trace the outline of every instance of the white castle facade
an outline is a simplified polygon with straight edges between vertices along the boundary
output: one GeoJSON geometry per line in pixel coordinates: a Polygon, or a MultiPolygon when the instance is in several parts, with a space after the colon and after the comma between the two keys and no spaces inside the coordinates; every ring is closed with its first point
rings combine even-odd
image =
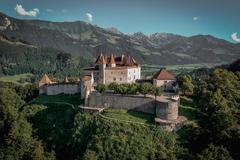
{"type": "Polygon", "coordinates": [[[119,57],[114,57],[113,53],[112,55],[111,53],[110,57],[106,57],[101,53],[98,57],[95,63],[95,66],[90,68],[86,68],[84,71],[84,75],[88,75],[92,73],[93,73],[94,79],[95,84],[101,83],[102,84],[109,84],[114,82],[119,84],[124,83],[134,83],[141,78],[141,68],[140,66],[134,58],[129,56],[127,57],[123,55],[119,57]]]}

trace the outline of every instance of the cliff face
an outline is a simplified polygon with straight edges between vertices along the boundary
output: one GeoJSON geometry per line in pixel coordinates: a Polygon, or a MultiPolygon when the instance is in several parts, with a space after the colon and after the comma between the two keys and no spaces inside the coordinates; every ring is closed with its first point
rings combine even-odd
{"type": "Polygon", "coordinates": [[[224,63],[233,61],[240,57],[240,45],[234,44],[214,37],[209,35],[199,35],[191,37],[187,37],[165,33],[157,33],[147,36],[140,32],[132,35],[127,35],[120,32],[116,29],[104,29],[85,22],[78,21],[76,22],[56,22],[33,20],[21,20],[10,17],[0,13],[0,30],[2,34],[21,39],[31,44],[43,47],[48,47],[57,49],[71,53],[76,56],[80,55],[91,58],[95,57],[101,51],[108,53],[114,53],[117,55],[123,54],[128,54],[136,58],[141,63],[166,65],[175,64],[202,63],[224,63]]]}

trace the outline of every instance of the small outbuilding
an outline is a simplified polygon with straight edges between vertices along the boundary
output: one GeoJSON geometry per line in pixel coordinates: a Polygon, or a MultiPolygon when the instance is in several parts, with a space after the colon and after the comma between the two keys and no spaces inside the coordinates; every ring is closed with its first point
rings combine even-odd
{"type": "Polygon", "coordinates": [[[176,91],[176,85],[177,87],[176,79],[175,75],[165,69],[159,69],[161,70],[157,72],[153,77],[153,85],[157,87],[161,87],[164,91],[176,91]]]}

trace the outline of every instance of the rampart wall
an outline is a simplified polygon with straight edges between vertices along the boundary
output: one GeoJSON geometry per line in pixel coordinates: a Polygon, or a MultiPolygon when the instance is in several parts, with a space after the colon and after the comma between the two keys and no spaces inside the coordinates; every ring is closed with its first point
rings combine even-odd
{"type": "Polygon", "coordinates": [[[62,93],[67,94],[73,94],[80,93],[81,89],[80,90],[80,85],[78,84],[56,84],[52,85],[45,85],[40,87],[39,89],[39,93],[42,94],[53,95],[57,95],[62,93]]]}
{"type": "Polygon", "coordinates": [[[92,92],[89,96],[88,101],[86,105],[91,107],[106,108],[115,108],[133,110],[156,115],[156,117],[163,119],[170,120],[174,120],[178,118],[178,108],[179,100],[175,100],[170,98],[168,99],[164,99],[158,98],[156,101],[154,97],[145,97],[142,95],[130,96],[132,95],[123,95],[123,96],[116,94],[107,93],[101,94],[97,92],[92,92]]]}

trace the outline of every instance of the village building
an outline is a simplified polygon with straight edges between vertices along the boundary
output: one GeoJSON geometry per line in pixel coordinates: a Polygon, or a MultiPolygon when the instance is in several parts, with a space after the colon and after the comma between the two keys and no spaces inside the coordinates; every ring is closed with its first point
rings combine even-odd
{"type": "Polygon", "coordinates": [[[153,85],[157,87],[162,87],[160,88],[164,91],[172,91],[176,92],[177,90],[177,84],[175,75],[171,73],[165,69],[160,69],[160,71],[159,71],[154,75],[152,79],[153,81],[153,85]]]}

